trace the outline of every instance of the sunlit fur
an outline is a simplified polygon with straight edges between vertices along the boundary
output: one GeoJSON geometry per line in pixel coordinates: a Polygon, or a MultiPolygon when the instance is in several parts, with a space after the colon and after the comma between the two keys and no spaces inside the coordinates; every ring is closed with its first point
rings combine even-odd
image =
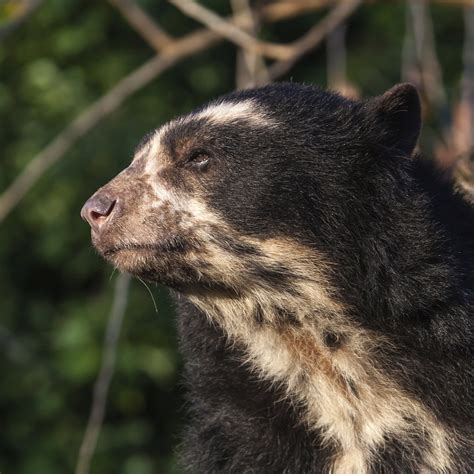
{"type": "Polygon", "coordinates": [[[427,167],[410,157],[419,132],[419,106],[416,94],[410,86],[401,86],[370,102],[357,103],[305,86],[281,85],[231,95],[156,129],[140,144],[130,167],[98,191],[118,199],[109,223],[98,233],[93,233],[93,242],[101,254],[119,269],[169,286],[179,294],[179,321],[193,416],[183,449],[183,467],[193,472],[322,472],[351,473],[380,472],[471,472],[473,466],[472,355],[474,296],[468,282],[473,274],[471,208],[427,167]],[[195,150],[205,150],[210,162],[195,166],[189,158],[195,150]],[[457,216],[464,227],[454,228],[449,220],[457,216]],[[180,294],[193,304],[182,303],[180,294]],[[436,201],[445,195],[446,203],[436,201]]]}
{"type": "MultiPolygon", "coordinates": [[[[273,289],[261,282],[243,281],[242,286],[252,289],[238,298],[211,296],[191,296],[191,300],[214,320],[218,322],[232,338],[242,343],[247,349],[248,363],[263,377],[283,385],[290,398],[306,407],[306,423],[310,429],[319,429],[328,441],[336,441],[339,448],[333,467],[336,472],[364,472],[388,434],[408,438],[425,437],[428,447],[420,447],[423,451],[421,456],[426,467],[438,471],[445,471],[452,465],[451,450],[456,437],[442,426],[423,405],[398,387],[377,364],[377,353],[390,345],[390,341],[355,324],[345,314],[344,308],[331,298],[324,277],[324,264],[303,248],[290,241],[280,240],[257,244],[269,262],[284,262],[294,280],[288,291],[275,295],[273,289]],[[343,342],[341,347],[334,351],[323,342],[324,334],[336,334],[343,342]],[[297,321],[284,327],[278,320],[280,311],[289,312],[297,321]],[[259,310],[265,321],[256,321],[254,315],[259,310]]],[[[216,252],[214,266],[228,265],[228,269],[220,268],[222,272],[231,275],[242,262],[234,262],[216,252]]]]}

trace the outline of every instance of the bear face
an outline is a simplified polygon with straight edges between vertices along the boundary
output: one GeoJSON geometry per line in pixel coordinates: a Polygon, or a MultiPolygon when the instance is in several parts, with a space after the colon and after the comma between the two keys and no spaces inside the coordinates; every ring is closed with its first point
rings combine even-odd
{"type": "Polygon", "coordinates": [[[366,194],[376,193],[375,186],[385,186],[390,177],[380,184],[380,175],[388,175],[386,168],[400,169],[400,160],[393,160],[393,155],[406,156],[412,152],[419,132],[419,105],[416,91],[410,86],[398,86],[381,97],[368,102],[354,102],[312,87],[289,84],[280,84],[259,89],[230,94],[185,116],[166,124],[145,137],[137,148],[131,165],[92,197],[83,209],[83,215],[92,224],[92,240],[98,251],[120,270],[189,292],[207,288],[238,292],[256,285],[278,285],[297,276],[284,262],[290,246],[301,259],[335,260],[326,250],[334,245],[334,238],[358,209],[366,213],[366,194]]]}

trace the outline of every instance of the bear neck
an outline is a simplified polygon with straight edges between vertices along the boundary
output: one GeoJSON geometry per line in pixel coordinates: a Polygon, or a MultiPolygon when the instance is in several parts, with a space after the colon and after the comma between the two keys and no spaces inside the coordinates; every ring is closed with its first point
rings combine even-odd
{"type": "MultiPolygon", "coordinates": [[[[390,352],[393,341],[382,334],[363,327],[352,317],[350,309],[335,298],[320,262],[300,257],[289,264],[290,256],[285,263],[294,276],[292,288],[276,292],[265,286],[252,287],[238,295],[218,294],[191,296],[190,300],[215,324],[222,328],[230,343],[243,348],[245,365],[259,377],[282,388],[291,403],[303,407],[305,423],[310,429],[319,432],[326,442],[340,447],[333,466],[334,472],[366,472],[376,452],[390,433],[396,433],[410,442],[423,435],[428,442],[419,448],[420,463],[429,469],[441,471],[452,465],[451,449],[455,439],[450,431],[438,422],[435,416],[414,397],[409,396],[384,369],[388,362],[382,354],[390,352]]],[[[295,250],[287,255],[298,255],[295,250]]]]}

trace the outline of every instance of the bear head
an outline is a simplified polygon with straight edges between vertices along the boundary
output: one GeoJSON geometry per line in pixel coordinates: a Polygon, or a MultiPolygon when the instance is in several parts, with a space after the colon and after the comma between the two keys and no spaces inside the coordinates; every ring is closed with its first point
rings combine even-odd
{"type": "Polygon", "coordinates": [[[156,129],[145,137],[136,149],[130,166],[94,194],[83,207],[82,216],[91,224],[93,244],[100,254],[120,270],[185,292],[227,291],[240,293],[262,285],[274,288],[300,276],[296,267],[305,268],[305,259],[318,258],[321,265],[348,264],[348,253],[357,261],[357,239],[373,225],[385,204],[406,188],[406,171],[420,131],[420,104],[416,90],[408,84],[397,85],[382,96],[365,101],[353,101],[315,87],[292,84],[277,84],[260,88],[231,93],[156,129]],[[298,254],[301,262],[292,269],[286,262],[290,254],[298,254]]]}

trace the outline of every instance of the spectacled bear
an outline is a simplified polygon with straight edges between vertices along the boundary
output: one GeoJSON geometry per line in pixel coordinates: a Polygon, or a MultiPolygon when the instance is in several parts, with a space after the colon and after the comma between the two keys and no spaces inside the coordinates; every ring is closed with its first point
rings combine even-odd
{"type": "Polygon", "coordinates": [[[176,294],[180,337],[190,404],[190,421],[181,446],[183,469],[197,473],[474,473],[473,341],[474,337],[474,210],[437,171],[414,152],[420,130],[420,102],[415,88],[407,84],[397,85],[381,96],[356,102],[311,86],[284,83],[228,94],[153,131],[142,140],[129,167],[90,197],[81,212],[92,228],[92,242],[99,253],[121,271],[168,286],[176,294]]]}

